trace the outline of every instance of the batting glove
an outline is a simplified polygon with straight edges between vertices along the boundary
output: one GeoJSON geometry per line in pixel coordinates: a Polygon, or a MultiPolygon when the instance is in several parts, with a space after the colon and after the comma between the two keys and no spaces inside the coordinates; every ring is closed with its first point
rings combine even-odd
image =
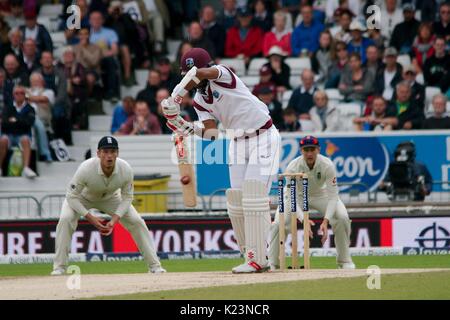
{"type": "Polygon", "coordinates": [[[185,120],[179,115],[173,119],[168,119],[166,123],[167,127],[171,129],[172,131],[181,135],[186,136],[190,135],[194,133],[194,124],[185,120]]]}
{"type": "Polygon", "coordinates": [[[162,110],[164,117],[169,120],[172,120],[178,117],[180,113],[180,105],[174,101],[174,98],[170,97],[166,99],[165,99],[161,102],[162,110]]]}

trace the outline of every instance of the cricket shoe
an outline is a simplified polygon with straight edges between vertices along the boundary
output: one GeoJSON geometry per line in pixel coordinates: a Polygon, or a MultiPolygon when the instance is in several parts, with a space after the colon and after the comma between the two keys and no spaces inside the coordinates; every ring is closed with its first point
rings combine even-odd
{"type": "Polygon", "coordinates": [[[149,269],[149,273],[166,273],[167,271],[163,268],[160,266],[154,266],[156,267],[152,267],[149,269]]]}
{"type": "Polygon", "coordinates": [[[263,265],[262,266],[253,261],[249,261],[248,263],[245,263],[238,266],[232,269],[232,273],[238,274],[241,273],[261,273],[269,271],[270,267],[267,263],[263,265]]]}
{"type": "Polygon", "coordinates": [[[348,263],[338,263],[338,269],[356,269],[356,267],[354,263],[352,262],[348,263]]]}
{"type": "Polygon", "coordinates": [[[66,274],[66,270],[63,268],[56,268],[58,269],[54,269],[51,273],[51,276],[59,276],[64,275],[66,274]]]}

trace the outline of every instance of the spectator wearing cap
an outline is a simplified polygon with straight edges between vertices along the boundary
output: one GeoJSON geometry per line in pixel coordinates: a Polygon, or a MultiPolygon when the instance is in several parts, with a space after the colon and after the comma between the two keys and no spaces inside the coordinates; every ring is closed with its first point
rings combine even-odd
{"type": "Polygon", "coordinates": [[[384,56],[385,64],[378,70],[376,74],[374,88],[375,86],[375,93],[378,95],[382,95],[385,100],[389,101],[393,98],[395,90],[396,85],[403,80],[402,77],[402,67],[397,61],[397,56],[398,54],[396,49],[392,47],[385,49],[384,56]]]}
{"type": "Polygon", "coordinates": [[[363,65],[366,61],[366,50],[368,46],[374,44],[373,40],[363,36],[363,34],[366,30],[365,26],[361,25],[363,24],[357,20],[355,20],[350,24],[350,29],[352,37],[351,41],[348,44],[347,49],[350,54],[355,52],[359,54],[361,58],[363,65]]]}
{"type": "MultiPolygon", "coordinates": [[[[403,70],[403,80],[409,83],[411,88],[411,99],[416,101],[416,102],[423,111],[425,104],[425,86],[417,82],[416,77],[416,71],[414,65],[408,65],[410,66],[406,66],[403,70]]],[[[394,93],[394,100],[396,97],[396,93],[394,93]]]]}
{"type": "Polygon", "coordinates": [[[436,94],[438,95],[433,96],[432,101],[433,110],[434,112],[432,116],[424,120],[423,124],[422,129],[450,129],[450,117],[446,116],[445,115],[447,100],[446,96],[441,94],[436,94]]]}
{"type": "Polygon", "coordinates": [[[251,11],[246,8],[238,8],[237,13],[238,25],[231,28],[227,31],[225,50],[225,56],[232,58],[243,58],[247,65],[252,57],[260,56],[262,53],[262,42],[264,34],[262,29],[256,26],[251,26],[252,16],[251,11]]]}
{"type": "Polygon", "coordinates": [[[417,34],[420,23],[415,17],[415,7],[413,3],[405,3],[402,8],[403,8],[403,13],[404,21],[396,25],[393,31],[390,41],[389,46],[391,47],[395,47],[400,54],[410,54],[411,52],[412,45],[417,34]]]}
{"type": "Polygon", "coordinates": [[[135,106],[135,102],[134,98],[130,96],[127,96],[122,99],[122,102],[117,105],[114,109],[113,114],[110,132],[114,135],[120,128],[128,119],[129,118],[134,115],[135,106]]]}
{"type": "Polygon", "coordinates": [[[275,12],[273,17],[274,25],[271,30],[264,35],[263,44],[263,55],[268,57],[269,52],[272,47],[277,46],[285,53],[290,56],[292,52],[291,45],[291,39],[292,29],[287,27],[287,13],[280,10],[275,12]]]}
{"type": "Polygon", "coordinates": [[[350,25],[354,16],[352,12],[348,9],[345,9],[340,11],[339,16],[339,21],[338,25],[330,29],[330,32],[332,36],[335,41],[342,41],[346,43],[349,43],[351,39],[350,25]]]}
{"type": "Polygon", "coordinates": [[[348,68],[349,54],[347,50],[347,46],[345,42],[337,41],[334,45],[334,49],[332,52],[332,64],[330,69],[328,78],[325,83],[325,88],[338,88],[339,83],[341,75],[344,69],[348,68]]]}
{"type": "Polygon", "coordinates": [[[202,8],[201,13],[200,24],[203,29],[205,36],[212,42],[216,52],[216,57],[224,57],[224,50],[226,35],[225,29],[222,24],[219,23],[216,18],[216,14],[212,5],[206,5],[202,8]]]}
{"type": "Polygon", "coordinates": [[[276,99],[276,95],[273,92],[270,87],[264,86],[258,89],[256,93],[257,97],[268,106],[269,112],[274,124],[277,128],[281,125],[283,121],[282,114],[282,104],[276,99]]]}
{"type": "Polygon", "coordinates": [[[333,39],[329,31],[324,31],[320,34],[319,43],[319,49],[312,55],[311,60],[312,70],[320,76],[318,82],[323,83],[328,80],[333,63],[332,57],[334,56],[333,49],[334,51],[334,44],[333,39]]]}
{"type": "Polygon", "coordinates": [[[116,134],[119,135],[140,135],[161,134],[161,127],[158,119],[155,114],[151,113],[147,104],[145,101],[137,101],[135,108],[134,115],[129,118],[120,128],[116,134]]]}
{"type": "Polygon", "coordinates": [[[49,33],[47,29],[41,24],[37,23],[37,14],[34,12],[25,13],[25,25],[20,26],[20,30],[22,31],[23,36],[23,40],[31,38],[35,41],[39,54],[44,51],[48,51],[53,52],[53,43],[49,33]]]}
{"type": "Polygon", "coordinates": [[[5,56],[3,66],[5,70],[4,98],[5,104],[11,104],[13,101],[13,90],[14,86],[19,84],[25,86],[29,86],[29,79],[27,73],[22,69],[20,64],[17,58],[14,54],[9,54],[5,56]]]}
{"type": "Polygon", "coordinates": [[[381,28],[381,33],[389,42],[391,38],[395,26],[402,22],[403,22],[403,17],[402,10],[397,7],[397,0],[385,0],[385,6],[381,10],[381,18],[380,22],[381,28]]]}
{"type": "Polygon", "coordinates": [[[301,129],[301,125],[298,119],[297,113],[296,113],[295,109],[289,107],[285,109],[284,109],[282,114],[283,118],[283,122],[276,128],[278,128],[280,132],[298,132],[302,131],[301,129]]]}
{"type": "Polygon", "coordinates": [[[323,91],[319,91],[321,90],[315,92],[314,97],[314,105],[309,112],[310,116],[312,122],[314,127],[314,131],[323,132],[330,132],[339,131],[340,123],[339,113],[336,106],[329,105],[328,95],[323,91]]]}
{"type": "Polygon", "coordinates": [[[161,83],[160,86],[166,88],[171,92],[179,82],[181,80],[178,74],[173,72],[172,71],[170,60],[166,57],[163,57],[158,60],[158,62],[155,68],[159,71],[161,79],[161,83]]]}
{"type": "Polygon", "coordinates": [[[355,52],[350,55],[349,68],[344,71],[341,76],[339,86],[339,92],[343,95],[345,100],[350,102],[354,102],[363,104],[366,100],[369,95],[373,92],[373,86],[374,78],[372,73],[362,68],[362,63],[361,58],[358,53],[355,52]]]}
{"type": "Polygon", "coordinates": [[[446,1],[442,1],[440,5],[439,10],[439,19],[433,23],[432,27],[433,31],[436,36],[444,37],[446,41],[450,41],[450,3],[446,1]]]}
{"type": "Polygon", "coordinates": [[[406,81],[403,81],[396,85],[396,96],[394,100],[390,102],[391,108],[393,107],[395,109],[396,113],[397,122],[393,129],[402,130],[421,129],[424,117],[423,107],[419,106],[416,100],[411,99],[412,90],[411,89],[410,83],[406,81]]]}
{"type": "Polygon", "coordinates": [[[191,44],[193,47],[197,47],[205,49],[210,55],[212,59],[215,59],[216,55],[216,49],[213,42],[209,39],[209,37],[205,35],[202,27],[200,23],[195,21],[189,25],[188,34],[188,39],[191,44]]]}
{"type": "Polygon", "coordinates": [[[32,129],[35,119],[35,112],[33,108],[26,100],[26,88],[20,85],[16,85],[13,90],[13,102],[7,105],[3,111],[2,116],[2,122],[1,126],[2,130],[2,135],[0,138],[0,177],[2,174],[1,170],[8,151],[11,147],[20,146],[22,151],[23,163],[23,168],[22,175],[28,178],[32,178],[36,177],[36,173],[30,168],[31,156],[31,145],[32,129]]]}
{"type": "Polygon", "coordinates": [[[324,25],[318,21],[313,19],[313,10],[312,6],[308,5],[304,5],[301,9],[303,20],[294,30],[292,34],[291,40],[292,52],[293,56],[308,55],[312,55],[319,47],[319,37],[320,33],[324,30],[324,25]]]}
{"type": "Polygon", "coordinates": [[[442,37],[436,37],[434,44],[434,55],[427,59],[423,67],[423,73],[425,82],[428,86],[432,86],[439,87],[442,92],[446,92],[449,87],[450,60],[450,56],[446,51],[446,40],[442,37]]]}
{"type": "Polygon", "coordinates": [[[388,131],[393,130],[393,127],[397,124],[396,111],[393,105],[388,105],[386,100],[381,96],[375,96],[370,103],[370,107],[365,110],[365,115],[362,117],[353,118],[353,122],[357,131],[388,131]]]}
{"type": "Polygon", "coordinates": [[[304,69],[301,75],[301,79],[302,85],[301,85],[293,91],[288,103],[288,107],[290,107],[296,110],[298,116],[302,119],[310,119],[309,112],[312,107],[313,107],[314,103],[313,99],[314,93],[318,90],[314,83],[314,73],[308,69],[304,69]]]}
{"type": "Polygon", "coordinates": [[[226,32],[231,28],[235,26],[237,19],[237,9],[236,0],[221,0],[223,8],[223,9],[220,13],[219,20],[225,29],[226,32]]]}
{"type": "Polygon", "coordinates": [[[263,0],[257,0],[252,2],[251,7],[254,13],[253,20],[253,25],[256,26],[260,27],[264,32],[265,33],[271,30],[273,23],[272,17],[272,13],[268,10],[267,6],[267,2],[263,0]]]}
{"type": "Polygon", "coordinates": [[[290,90],[291,88],[289,81],[291,72],[290,71],[290,67],[284,62],[286,55],[279,47],[275,46],[270,49],[268,57],[269,62],[265,64],[271,71],[272,75],[271,80],[275,83],[276,87],[278,93],[281,94],[287,90],[290,90]]]}
{"type": "Polygon", "coordinates": [[[145,101],[149,107],[151,112],[155,114],[157,113],[157,107],[155,99],[157,91],[161,88],[161,75],[159,71],[155,69],[149,70],[147,85],[146,88],[140,91],[137,96],[135,100],[145,101]]]}
{"type": "Polygon", "coordinates": [[[0,45],[0,60],[3,64],[4,59],[8,54],[12,54],[16,56],[19,62],[23,60],[22,45],[23,41],[22,40],[23,35],[19,28],[13,28],[8,32],[8,36],[9,42],[0,45]]]}
{"type": "Polygon", "coordinates": [[[259,72],[260,78],[260,83],[256,84],[252,91],[252,93],[256,96],[257,96],[260,89],[264,87],[268,87],[272,91],[275,96],[277,92],[275,83],[272,80],[272,72],[269,66],[267,65],[263,65],[260,70],[259,72]]]}
{"type": "Polygon", "coordinates": [[[415,66],[418,73],[422,73],[422,69],[424,64],[427,59],[434,55],[434,49],[433,45],[436,37],[432,34],[431,24],[427,23],[422,23],[418,29],[418,33],[413,43],[412,50],[412,58],[413,56],[412,62],[415,66]]]}
{"type": "Polygon", "coordinates": [[[371,45],[367,47],[366,52],[366,63],[362,66],[366,69],[371,72],[374,76],[375,77],[378,71],[378,70],[384,66],[381,58],[380,57],[380,52],[376,45],[371,45]]]}

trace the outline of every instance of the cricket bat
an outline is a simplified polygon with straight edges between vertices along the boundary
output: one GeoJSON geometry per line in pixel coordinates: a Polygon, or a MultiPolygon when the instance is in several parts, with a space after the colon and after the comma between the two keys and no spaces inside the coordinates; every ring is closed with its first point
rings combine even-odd
{"type": "Polygon", "coordinates": [[[172,137],[175,145],[178,162],[179,171],[180,175],[180,181],[182,186],[183,200],[185,207],[195,207],[197,204],[196,188],[194,172],[192,163],[190,161],[190,157],[188,145],[186,138],[184,136],[174,133],[172,137]]]}

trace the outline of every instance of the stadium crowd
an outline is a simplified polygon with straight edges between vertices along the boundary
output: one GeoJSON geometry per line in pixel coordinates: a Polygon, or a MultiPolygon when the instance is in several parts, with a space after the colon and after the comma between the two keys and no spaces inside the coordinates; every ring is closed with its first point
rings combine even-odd
{"type": "MultiPolygon", "coordinates": [[[[351,118],[351,130],[367,130],[450,129],[450,118],[446,115],[450,81],[450,3],[442,0],[217,0],[210,1],[190,0],[132,0],[120,1],[98,0],[49,1],[27,0],[0,0],[0,112],[1,116],[0,169],[11,146],[20,145],[23,152],[26,177],[34,177],[34,172],[28,167],[32,137],[37,141],[39,160],[52,162],[49,140],[60,138],[72,145],[72,130],[85,130],[89,128],[88,118],[94,101],[108,100],[115,105],[110,132],[119,135],[171,133],[166,127],[160,104],[180,80],[179,58],[192,47],[202,47],[210,53],[216,64],[226,60],[233,69],[236,62],[243,62],[247,71],[253,59],[267,58],[267,63],[260,66],[258,82],[248,86],[268,106],[275,124],[282,131],[340,131],[349,106],[358,110],[351,118]],[[61,11],[54,15],[58,23],[57,31],[65,35],[56,49],[53,34],[43,22],[40,10],[47,3],[62,4],[61,11]],[[138,85],[135,70],[148,69],[147,83],[135,94],[120,94],[138,85]],[[304,68],[292,82],[290,58],[307,59],[309,67],[304,68]],[[73,29],[69,23],[73,18],[67,8],[74,3],[80,10],[80,25],[73,29]],[[381,20],[378,26],[373,24],[371,5],[379,6],[381,20]],[[170,52],[168,39],[179,40],[178,51],[170,52]]],[[[183,116],[192,121],[197,119],[189,98],[182,102],[183,116]]]]}

